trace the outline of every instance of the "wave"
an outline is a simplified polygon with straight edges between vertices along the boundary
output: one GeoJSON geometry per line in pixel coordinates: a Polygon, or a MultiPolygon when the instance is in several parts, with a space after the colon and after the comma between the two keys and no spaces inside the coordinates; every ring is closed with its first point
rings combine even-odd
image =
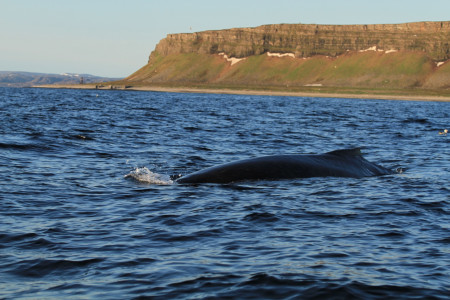
{"type": "Polygon", "coordinates": [[[169,175],[167,175],[155,173],[151,171],[147,168],[146,167],[142,167],[140,168],[136,168],[129,173],[124,176],[124,178],[132,179],[143,183],[159,185],[169,185],[174,183],[174,182],[169,175]]]}
{"type": "Polygon", "coordinates": [[[44,145],[29,143],[24,144],[18,143],[4,143],[0,142],[0,149],[11,150],[25,151],[29,150],[44,151],[52,150],[52,148],[48,145],[44,145]]]}
{"type": "Polygon", "coordinates": [[[401,122],[406,123],[411,123],[426,124],[431,122],[428,119],[424,118],[417,118],[411,117],[406,119],[405,119],[401,122]]]}
{"type": "Polygon", "coordinates": [[[47,275],[62,275],[75,274],[79,272],[85,272],[86,268],[104,261],[104,258],[90,258],[81,260],[61,259],[38,259],[24,260],[17,262],[5,266],[10,267],[8,272],[15,275],[25,277],[43,277],[47,275]]]}

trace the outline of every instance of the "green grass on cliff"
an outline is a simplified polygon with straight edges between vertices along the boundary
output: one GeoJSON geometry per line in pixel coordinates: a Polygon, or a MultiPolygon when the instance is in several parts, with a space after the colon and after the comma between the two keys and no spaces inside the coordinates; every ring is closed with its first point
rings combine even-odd
{"type": "Polygon", "coordinates": [[[450,84],[450,61],[439,68],[423,52],[400,52],[390,53],[367,51],[369,52],[349,52],[336,58],[321,56],[315,56],[307,59],[286,57],[270,57],[265,54],[249,57],[233,66],[220,55],[202,55],[194,53],[171,55],[164,57],[154,52],[148,64],[126,79],[129,83],[154,84],[198,84],[230,86],[264,87],[268,86],[293,87],[300,87],[312,84],[321,84],[325,87],[348,87],[371,88],[402,89],[422,87],[437,88],[448,88],[450,84]]]}
{"type": "Polygon", "coordinates": [[[127,80],[138,82],[207,82],[218,76],[226,66],[223,62],[221,58],[210,55],[200,55],[193,53],[186,54],[170,55],[166,57],[161,56],[158,54],[154,54],[150,62],[145,66],[133,74],[129,76],[127,80]]]}
{"type": "Polygon", "coordinates": [[[333,61],[322,75],[325,82],[335,83],[340,86],[350,83],[351,85],[362,86],[367,86],[406,87],[416,86],[422,82],[427,75],[431,73],[433,69],[432,62],[422,53],[409,52],[399,53],[390,53],[388,54],[376,52],[376,53],[367,52],[363,53],[353,53],[341,56],[333,61]]]}
{"type": "Polygon", "coordinates": [[[304,82],[316,81],[325,70],[327,63],[325,57],[316,57],[313,59],[295,59],[288,57],[281,58],[275,57],[267,57],[267,55],[260,55],[251,57],[237,65],[238,67],[233,70],[228,74],[223,77],[222,81],[227,82],[236,82],[267,83],[273,85],[279,84],[282,85],[300,83],[302,86],[304,82]]]}
{"type": "Polygon", "coordinates": [[[441,66],[428,77],[425,83],[425,86],[429,88],[443,88],[450,89],[450,61],[448,61],[443,65],[441,66]]]}

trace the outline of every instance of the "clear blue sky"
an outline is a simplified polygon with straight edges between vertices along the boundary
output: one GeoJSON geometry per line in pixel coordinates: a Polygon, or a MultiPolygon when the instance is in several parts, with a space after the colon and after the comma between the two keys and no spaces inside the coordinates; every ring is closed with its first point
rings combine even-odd
{"type": "Polygon", "coordinates": [[[218,1],[208,0],[18,0],[0,0],[0,70],[57,73],[71,72],[116,77],[125,77],[146,64],[150,53],[158,42],[169,33],[192,32],[213,29],[222,29],[238,27],[253,27],[265,24],[292,23],[317,24],[362,24],[397,23],[423,21],[450,21],[450,0],[271,0],[241,1],[231,0],[218,1]]]}

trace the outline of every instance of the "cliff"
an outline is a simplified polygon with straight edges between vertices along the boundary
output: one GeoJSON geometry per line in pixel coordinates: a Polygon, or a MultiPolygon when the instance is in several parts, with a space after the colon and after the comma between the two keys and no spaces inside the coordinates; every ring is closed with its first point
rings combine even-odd
{"type": "Polygon", "coordinates": [[[126,82],[138,82],[146,84],[168,83],[179,84],[225,84],[249,86],[262,86],[266,85],[283,86],[325,85],[336,86],[399,87],[450,88],[450,77],[448,63],[443,63],[450,59],[450,21],[444,22],[425,22],[398,24],[358,25],[321,25],[291,24],[265,25],[253,28],[240,28],[192,33],[170,34],[160,41],[150,56],[148,64],[127,78],[126,82]]]}
{"type": "Polygon", "coordinates": [[[165,56],[172,54],[183,53],[216,54],[224,52],[229,56],[239,58],[271,52],[294,53],[296,57],[309,57],[315,55],[337,56],[349,51],[357,51],[367,49],[375,46],[379,49],[390,50],[424,51],[435,60],[445,60],[450,58],[450,22],[422,22],[415,23],[380,25],[316,25],[294,24],[265,25],[254,28],[239,28],[224,30],[177,34],[170,34],[157,45],[155,51],[165,56]]]}

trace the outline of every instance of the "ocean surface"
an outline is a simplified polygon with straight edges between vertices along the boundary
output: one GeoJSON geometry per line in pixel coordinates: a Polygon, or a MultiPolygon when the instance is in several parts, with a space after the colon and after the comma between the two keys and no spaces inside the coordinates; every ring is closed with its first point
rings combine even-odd
{"type": "Polygon", "coordinates": [[[318,98],[114,91],[27,89],[1,88],[0,96],[0,299],[344,299],[449,299],[450,293],[450,135],[438,134],[450,126],[450,103],[318,98]],[[314,154],[360,146],[366,159],[391,169],[403,168],[403,173],[362,179],[328,177],[289,180],[241,182],[227,185],[215,184],[182,185],[171,182],[169,175],[186,174],[207,167],[240,159],[279,154],[314,154]]]}

